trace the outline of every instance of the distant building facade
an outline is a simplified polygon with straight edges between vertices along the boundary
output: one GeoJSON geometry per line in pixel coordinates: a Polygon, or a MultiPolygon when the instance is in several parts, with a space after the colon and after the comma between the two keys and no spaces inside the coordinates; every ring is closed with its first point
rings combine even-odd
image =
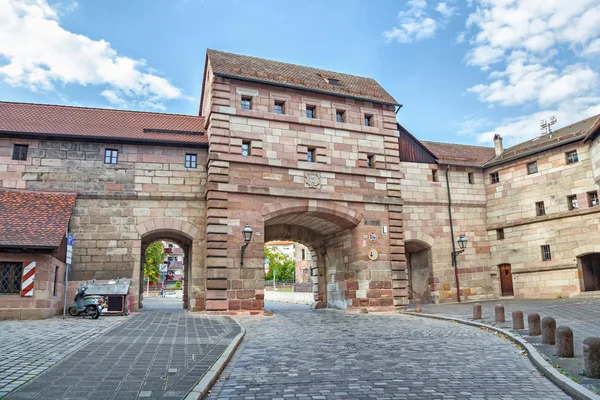
{"type": "Polygon", "coordinates": [[[312,283],[316,307],[385,309],[403,308],[417,297],[430,302],[456,301],[458,281],[461,300],[494,298],[502,296],[529,297],[569,296],[599,290],[598,184],[600,172],[599,122],[597,116],[505,150],[497,137],[495,148],[420,141],[395,121],[400,104],[372,79],[210,50],[206,58],[198,116],[0,102],[0,191],[3,197],[4,230],[0,243],[1,283],[0,318],[43,317],[59,311],[66,259],[64,237],[68,231],[75,237],[67,293],[70,299],[81,281],[132,278],[131,301],[133,311],[143,306],[143,256],[147,247],[157,241],[176,244],[183,251],[184,307],[197,311],[256,314],[264,307],[264,244],[273,241],[294,241],[306,247],[301,276],[312,283]],[[66,196],[46,218],[34,212],[36,201],[52,204],[56,193],[66,196]],[[469,240],[454,269],[451,255],[460,234],[469,240]],[[33,279],[23,271],[32,259],[45,264],[33,279]],[[243,230],[246,224],[254,231],[242,262],[243,230]],[[46,237],[37,234],[41,226],[55,227],[46,237]],[[20,291],[33,285],[33,291],[27,300],[20,291]]]}

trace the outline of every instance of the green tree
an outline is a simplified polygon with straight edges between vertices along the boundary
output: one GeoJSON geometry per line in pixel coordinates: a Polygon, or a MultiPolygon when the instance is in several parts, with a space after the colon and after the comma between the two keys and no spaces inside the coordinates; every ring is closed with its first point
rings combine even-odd
{"type": "Polygon", "coordinates": [[[144,278],[149,278],[150,281],[155,282],[159,281],[160,277],[159,264],[163,263],[166,255],[162,242],[158,241],[153,243],[147,248],[146,252],[146,256],[144,270],[144,278]]]}
{"type": "Polygon", "coordinates": [[[274,275],[274,271],[277,271],[276,278],[279,281],[293,281],[295,277],[294,275],[295,269],[295,261],[291,258],[287,257],[283,254],[269,247],[265,246],[264,251],[264,258],[269,260],[269,273],[265,275],[264,280],[272,280],[274,275]]]}

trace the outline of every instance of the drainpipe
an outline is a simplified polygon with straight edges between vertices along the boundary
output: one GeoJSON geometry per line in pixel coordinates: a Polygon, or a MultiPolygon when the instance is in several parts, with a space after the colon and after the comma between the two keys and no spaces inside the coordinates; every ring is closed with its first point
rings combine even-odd
{"type": "Polygon", "coordinates": [[[450,226],[451,232],[452,252],[453,250],[452,257],[452,266],[454,267],[455,277],[457,292],[457,300],[460,304],[461,301],[460,296],[460,290],[458,273],[456,259],[456,250],[454,238],[454,232],[453,225],[452,212],[451,208],[452,204],[451,197],[449,181],[449,170],[450,166],[447,164],[446,174],[446,178],[448,198],[448,207],[450,226]]]}

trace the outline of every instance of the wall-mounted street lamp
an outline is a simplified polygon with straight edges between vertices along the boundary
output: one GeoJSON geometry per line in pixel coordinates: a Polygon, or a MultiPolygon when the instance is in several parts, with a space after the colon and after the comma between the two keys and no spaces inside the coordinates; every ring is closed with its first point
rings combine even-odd
{"type": "Polygon", "coordinates": [[[249,226],[247,223],[245,227],[242,231],[243,237],[245,244],[242,246],[241,251],[241,265],[243,266],[244,253],[251,240],[253,232],[253,231],[249,226]]]}
{"type": "Polygon", "coordinates": [[[457,300],[459,303],[461,302],[460,297],[460,290],[458,274],[457,261],[457,255],[458,255],[464,252],[467,246],[468,240],[464,235],[460,235],[458,240],[457,240],[460,250],[455,250],[455,248],[453,245],[452,260],[452,265],[455,271],[455,276],[457,291],[457,300]]]}

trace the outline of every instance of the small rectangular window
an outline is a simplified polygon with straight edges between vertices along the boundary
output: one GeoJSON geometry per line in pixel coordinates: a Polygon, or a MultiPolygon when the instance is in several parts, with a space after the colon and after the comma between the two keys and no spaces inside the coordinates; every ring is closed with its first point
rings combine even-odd
{"type": "Polygon", "coordinates": [[[575,195],[570,195],[572,196],[567,196],[568,209],[571,210],[578,209],[578,203],[577,196],[575,195]]]}
{"type": "Polygon", "coordinates": [[[13,148],[13,152],[12,159],[15,160],[27,160],[28,146],[29,145],[25,145],[15,144],[13,148]]]}
{"type": "Polygon", "coordinates": [[[314,162],[314,149],[308,149],[307,152],[307,161],[310,162],[314,162]]]}
{"type": "Polygon", "coordinates": [[[305,255],[306,249],[303,248],[301,252],[301,256],[302,258],[300,259],[305,260],[306,254],[305,255]]]}
{"type": "Polygon", "coordinates": [[[469,172],[468,175],[468,180],[469,184],[474,184],[474,174],[471,172],[469,172]]]}
{"type": "Polygon", "coordinates": [[[528,174],[533,174],[538,172],[537,162],[535,161],[527,164],[528,174]]]}
{"type": "Polygon", "coordinates": [[[336,122],[344,122],[345,112],[342,110],[336,110],[336,122]]]}
{"type": "Polygon", "coordinates": [[[504,240],[504,229],[500,228],[501,229],[496,229],[497,236],[497,240],[504,240]]]}
{"type": "Polygon", "coordinates": [[[274,113],[279,114],[284,114],[284,110],[285,102],[281,101],[276,101],[274,104],[274,113]]]}
{"type": "Polygon", "coordinates": [[[374,168],[374,162],[375,164],[374,158],[375,158],[372,154],[371,156],[367,156],[367,168],[372,169],[374,168]]]}
{"type": "Polygon", "coordinates": [[[188,168],[197,168],[197,155],[195,154],[186,154],[185,157],[185,167],[188,168]]]}
{"type": "Polygon", "coordinates": [[[545,206],[543,201],[541,202],[537,202],[535,203],[536,207],[536,215],[539,216],[544,216],[545,214],[545,206]]]}
{"type": "Polygon", "coordinates": [[[0,294],[19,294],[21,289],[21,285],[23,268],[23,263],[18,263],[0,262],[0,294]]]}
{"type": "Polygon", "coordinates": [[[551,259],[551,252],[550,245],[542,245],[541,247],[542,257],[542,261],[550,261],[551,259]]]}
{"type": "Polygon", "coordinates": [[[596,191],[592,192],[589,192],[588,195],[589,205],[590,207],[597,206],[599,203],[598,192],[596,191]]]}
{"type": "Polygon", "coordinates": [[[242,156],[250,156],[251,154],[251,143],[249,142],[243,142],[241,152],[242,156]]]}
{"type": "Polygon", "coordinates": [[[566,153],[567,164],[572,164],[578,162],[578,154],[576,150],[571,152],[566,153]]]}
{"type": "Polygon", "coordinates": [[[104,159],[105,164],[117,164],[118,156],[118,150],[112,149],[105,149],[105,161],[104,159]]]}
{"type": "Polygon", "coordinates": [[[364,125],[367,126],[372,126],[372,115],[365,114],[364,119],[364,125]]]}
{"type": "Polygon", "coordinates": [[[499,173],[497,172],[495,172],[490,174],[491,183],[494,184],[499,182],[499,173]]]}
{"type": "Polygon", "coordinates": [[[306,117],[309,118],[316,118],[316,107],[314,106],[307,106],[306,109],[306,117]]]}
{"type": "Polygon", "coordinates": [[[244,110],[250,110],[251,108],[252,97],[246,96],[242,96],[241,101],[241,108],[244,110]]]}
{"type": "Polygon", "coordinates": [[[438,171],[436,170],[432,170],[432,181],[434,182],[438,182],[438,171]]]}

